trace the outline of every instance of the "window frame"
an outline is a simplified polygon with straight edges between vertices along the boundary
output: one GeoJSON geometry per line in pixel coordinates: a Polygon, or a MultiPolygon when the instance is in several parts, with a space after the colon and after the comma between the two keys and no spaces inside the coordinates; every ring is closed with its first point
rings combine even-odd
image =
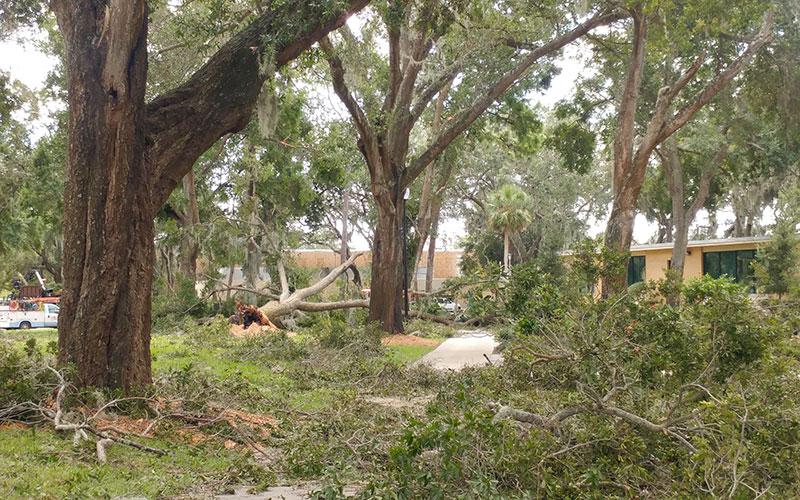
{"type": "Polygon", "coordinates": [[[635,256],[631,255],[628,260],[627,267],[627,287],[637,283],[646,281],[646,268],[647,262],[646,255],[639,255],[635,256]],[[639,262],[639,258],[641,262],[641,268],[637,271],[635,262],[639,262]],[[633,280],[632,274],[640,274],[637,280],[633,280]]]}
{"type": "MultiPolygon", "coordinates": [[[[736,250],[726,250],[702,251],[702,273],[716,279],[725,276],[731,277],[735,283],[749,286],[750,290],[754,290],[754,275],[752,269],[748,266],[757,258],[757,249],[740,249],[736,250]],[[729,260],[729,256],[732,256],[733,274],[727,272],[723,272],[723,253],[725,256],[725,260],[729,260]],[[715,257],[716,259],[716,265],[708,261],[715,257]],[[717,273],[709,272],[716,267],[717,273]],[[745,260],[749,270],[745,271],[745,260]]],[[[730,267],[731,263],[728,262],[726,267],[730,267]]]]}

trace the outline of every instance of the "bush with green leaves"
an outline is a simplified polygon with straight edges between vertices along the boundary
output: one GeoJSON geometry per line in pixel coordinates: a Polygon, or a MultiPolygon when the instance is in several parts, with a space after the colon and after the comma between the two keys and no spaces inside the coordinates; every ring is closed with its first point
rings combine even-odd
{"type": "Polygon", "coordinates": [[[38,402],[45,398],[50,392],[56,380],[54,373],[47,367],[55,361],[50,357],[42,354],[38,347],[35,339],[30,338],[21,351],[9,343],[0,341],[0,409],[6,409],[25,402],[38,402]]]}
{"type": "Polygon", "coordinates": [[[331,318],[323,318],[307,331],[318,343],[323,348],[339,349],[356,346],[361,350],[365,352],[377,352],[381,347],[381,330],[377,325],[371,324],[365,326],[353,327],[343,321],[331,318]]]}
{"type": "Polygon", "coordinates": [[[363,498],[393,494],[406,498],[586,498],[628,496],[683,498],[702,496],[755,497],[766,491],[778,497],[796,497],[800,489],[800,389],[797,383],[800,348],[780,319],[752,305],[744,288],[728,280],[705,278],[680,284],[678,305],[668,305],[657,284],[645,284],[638,290],[607,300],[586,299],[562,304],[563,314],[542,317],[542,327],[537,335],[516,334],[507,342],[503,367],[467,371],[443,383],[423,419],[412,420],[390,450],[386,471],[366,488],[363,498]]]}
{"type": "Polygon", "coordinates": [[[563,277],[550,274],[546,272],[535,263],[527,263],[515,266],[512,270],[509,282],[505,288],[503,295],[505,311],[509,317],[517,319],[517,332],[522,335],[537,335],[542,333],[541,329],[550,321],[563,315],[568,302],[576,299],[575,294],[571,294],[569,288],[564,281],[563,277]]]}
{"type": "Polygon", "coordinates": [[[795,221],[788,219],[780,219],[774,226],[772,237],[769,242],[758,250],[755,262],[752,264],[759,290],[764,293],[777,295],[779,299],[788,294],[793,293],[800,294],[800,237],[797,233],[795,221]]]}

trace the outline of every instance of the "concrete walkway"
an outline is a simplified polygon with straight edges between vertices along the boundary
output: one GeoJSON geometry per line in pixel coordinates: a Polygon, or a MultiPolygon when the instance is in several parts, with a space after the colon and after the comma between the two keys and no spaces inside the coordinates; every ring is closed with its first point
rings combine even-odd
{"type": "Polygon", "coordinates": [[[447,339],[433,351],[427,354],[414,364],[424,364],[439,370],[459,370],[468,366],[484,366],[488,364],[487,357],[491,360],[491,364],[498,364],[502,362],[502,355],[493,353],[498,344],[493,335],[486,331],[475,331],[463,330],[458,332],[458,336],[447,339]]]}

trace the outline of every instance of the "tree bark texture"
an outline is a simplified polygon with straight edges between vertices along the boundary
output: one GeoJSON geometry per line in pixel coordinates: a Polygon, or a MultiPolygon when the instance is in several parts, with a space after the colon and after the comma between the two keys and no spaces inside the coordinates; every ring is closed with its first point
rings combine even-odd
{"type": "Polygon", "coordinates": [[[59,320],[59,363],[75,363],[78,384],[117,387],[127,390],[151,383],[150,354],[150,307],[154,252],[154,225],[151,198],[152,178],[145,156],[145,90],[147,71],[147,7],[144,1],[120,1],[103,8],[93,2],[58,2],[54,7],[66,46],[66,65],[68,69],[69,117],[68,163],[64,197],[64,292],[59,320]]]}
{"type": "Polygon", "coordinates": [[[154,261],[154,216],[198,158],[223,135],[240,130],[249,122],[255,102],[270,72],[262,70],[266,58],[274,69],[286,64],[330,31],[342,25],[349,14],[365,6],[369,0],[351,0],[345,8],[332,13],[314,3],[291,1],[278,4],[230,39],[210,60],[182,85],[146,105],[144,100],[147,75],[147,2],[143,0],[53,0],[52,5],[64,40],[68,83],[69,124],[67,177],[64,194],[64,293],[59,321],[59,362],[76,364],[78,385],[118,387],[128,391],[151,383],[150,355],[151,291],[154,261]]]}
{"type": "Polygon", "coordinates": [[[186,205],[180,218],[182,234],[181,233],[180,268],[182,274],[193,281],[196,281],[197,275],[197,262],[199,255],[199,246],[197,239],[196,231],[200,221],[199,209],[196,190],[196,182],[193,169],[189,171],[182,179],[182,187],[186,201],[186,205]]]}
{"type": "Polygon", "coordinates": [[[434,211],[429,234],[429,241],[427,255],[427,262],[425,284],[425,293],[432,293],[435,267],[435,263],[436,247],[438,235],[439,222],[441,213],[441,203],[434,206],[434,211]]]}
{"type": "MultiPolygon", "coordinates": [[[[402,233],[404,198],[396,188],[380,193],[379,198],[384,201],[377,203],[378,215],[372,257],[372,272],[370,290],[370,308],[368,320],[372,322],[379,322],[385,331],[392,333],[403,332],[403,312],[404,314],[402,251],[403,240],[402,233]]],[[[373,190],[382,191],[381,186],[375,186],[373,190]]]]}
{"type": "MultiPolygon", "coordinates": [[[[772,39],[773,16],[771,11],[766,12],[760,31],[750,40],[746,49],[715,76],[681,108],[673,112],[671,108],[676,98],[695,77],[706,60],[706,54],[702,52],[684,72],[659,90],[655,105],[640,140],[636,137],[635,126],[642,76],[645,66],[645,52],[648,28],[648,20],[640,4],[630,10],[633,21],[633,41],[627,69],[624,88],[619,105],[617,131],[614,141],[613,204],[605,234],[605,244],[607,248],[622,254],[629,252],[632,239],[638,197],[643,184],[647,165],[654,150],[693,118],[696,113],[710,102],[754,58],[756,53],[772,39]]],[[[601,289],[602,296],[606,297],[625,290],[627,265],[619,275],[603,277],[601,289]]]]}
{"type": "Polygon", "coordinates": [[[693,199],[688,200],[686,194],[684,169],[677,143],[673,137],[665,141],[662,147],[662,163],[665,173],[671,198],[672,216],[674,231],[672,255],[671,260],[672,264],[671,268],[679,277],[683,277],[688,244],[689,229],[699,211],[705,204],[709,197],[712,182],[728,152],[727,142],[723,142],[714,155],[710,163],[701,173],[693,199]]]}
{"type": "MultiPolygon", "coordinates": [[[[612,182],[613,200],[611,213],[606,228],[604,240],[607,247],[619,253],[628,252],[631,244],[634,224],[636,203],[644,180],[646,163],[636,163],[634,148],[636,110],[639,97],[644,66],[648,25],[647,19],[640,9],[634,9],[632,13],[633,27],[633,42],[628,64],[623,93],[620,100],[618,129],[613,144],[613,175],[612,182]]],[[[606,297],[624,289],[626,281],[626,271],[620,276],[605,276],[601,287],[602,295],[606,297]]]]}

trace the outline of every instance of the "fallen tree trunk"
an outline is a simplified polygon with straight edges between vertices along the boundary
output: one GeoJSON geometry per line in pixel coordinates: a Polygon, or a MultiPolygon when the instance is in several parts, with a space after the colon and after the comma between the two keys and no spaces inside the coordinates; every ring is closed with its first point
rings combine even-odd
{"type": "Polygon", "coordinates": [[[347,260],[332,270],[324,277],[316,283],[308,287],[297,290],[291,294],[283,262],[278,262],[278,272],[281,288],[281,293],[277,300],[271,300],[258,309],[273,322],[296,311],[311,312],[320,312],[358,307],[369,308],[369,301],[360,299],[331,302],[310,302],[306,299],[321,292],[330,285],[335,282],[338,277],[354,264],[354,263],[363,253],[353,253],[347,260]]]}
{"type": "Polygon", "coordinates": [[[417,311],[410,311],[409,314],[412,317],[424,320],[429,321],[440,323],[445,325],[450,326],[454,325],[454,321],[446,317],[438,316],[432,314],[424,313],[417,311]]]}

